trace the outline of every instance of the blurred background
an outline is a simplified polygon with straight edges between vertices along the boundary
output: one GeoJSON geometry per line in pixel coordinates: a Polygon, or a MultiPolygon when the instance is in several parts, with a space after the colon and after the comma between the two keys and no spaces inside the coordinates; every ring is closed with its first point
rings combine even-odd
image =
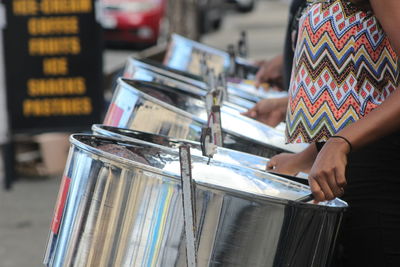
{"type": "Polygon", "coordinates": [[[9,118],[1,118],[0,141],[2,145],[0,204],[0,267],[24,267],[41,266],[54,207],[69,147],[68,137],[71,133],[90,131],[91,123],[101,123],[114,89],[113,85],[129,56],[140,56],[150,50],[165,46],[170,33],[175,32],[221,50],[226,50],[228,45],[237,43],[243,30],[247,32],[249,58],[253,60],[268,59],[282,52],[289,1],[279,0],[106,0],[96,1],[84,0],[74,6],[43,5],[38,12],[36,0],[8,0],[0,3],[0,27],[3,33],[0,37],[0,106],[9,118]],[[68,96],[76,94],[73,99],[61,98],[57,105],[65,108],[55,110],[51,101],[46,101],[46,96],[59,94],[47,88],[50,83],[68,96]],[[63,14],[67,11],[74,15],[62,17],[69,20],[67,28],[50,14],[63,14]],[[88,100],[90,104],[79,117],[75,119],[76,106],[85,106],[88,100]],[[72,85],[88,93],[70,92],[72,85]],[[43,36],[56,36],[47,42],[43,36]],[[46,25],[55,25],[56,32],[46,25]],[[68,113],[65,117],[59,115],[62,111],[68,113]],[[63,44],[57,43],[61,34],[63,44]]]}

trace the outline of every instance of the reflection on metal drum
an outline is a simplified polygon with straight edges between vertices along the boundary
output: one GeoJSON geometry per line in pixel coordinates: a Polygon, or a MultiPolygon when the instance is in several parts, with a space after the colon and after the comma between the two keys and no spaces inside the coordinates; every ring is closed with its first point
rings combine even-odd
{"type": "Polygon", "coordinates": [[[108,124],[115,126],[125,125],[127,124],[129,120],[129,116],[130,112],[132,112],[134,105],[134,104],[137,100],[137,96],[133,93],[127,90],[123,90],[125,91],[121,91],[121,93],[117,95],[116,99],[112,102],[110,108],[113,111],[108,113],[109,116],[106,117],[105,120],[108,124]]]}
{"type": "MultiPolygon", "coordinates": [[[[68,161],[64,175],[71,178],[69,189],[57,239],[51,239],[52,245],[45,260],[47,266],[86,266],[90,267],[123,266],[186,266],[186,260],[182,204],[178,154],[171,151],[121,140],[89,135],[73,135],[70,140],[72,144],[68,161]],[[125,153],[123,158],[119,153],[125,153]]],[[[270,174],[216,162],[209,165],[200,158],[193,157],[192,161],[196,203],[196,225],[198,240],[198,266],[252,266],[256,267],[305,266],[327,266],[330,262],[337,233],[346,204],[338,199],[320,204],[298,203],[296,199],[309,193],[308,187],[270,174]]]]}
{"type": "MultiPolygon", "coordinates": [[[[201,146],[198,142],[181,139],[171,138],[167,136],[141,131],[124,128],[120,128],[104,125],[96,124],[92,126],[92,130],[95,135],[110,137],[128,141],[148,144],[149,143],[155,145],[156,147],[161,146],[172,148],[176,150],[178,149],[180,145],[189,145],[191,148],[191,154],[197,156],[202,156],[201,146]]],[[[216,160],[232,164],[240,165],[242,166],[259,170],[265,170],[268,160],[269,159],[238,151],[219,147],[217,147],[217,151],[212,160],[216,160]]]]}
{"type": "MultiPolygon", "coordinates": [[[[118,87],[113,96],[112,104],[107,113],[105,125],[116,126],[116,123],[108,120],[108,118],[116,117],[113,105],[120,106],[119,102],[119,95],[126,91],[135,94],[137,98],[135,103],[130,102],[134,107],[130,110],[126,116],[130,118],[127,124],[118,123],[117,127],[128,128],[157,134],[161,134],[176,138],[200,141],[201,129],[206,123],[206,112],[204,102],[198,99],[189,97],[187,94],[182,94],[171,88],[150,82],[120,79],[118,87]]],[[[272,128],[240,115],[229,106],[222,107],[222,123],[223,129],[224,147],[264,157],[270,157],[281,152],[299,152],[305,148],[306,144],[286,144],[282,133],[272,128]]]]}

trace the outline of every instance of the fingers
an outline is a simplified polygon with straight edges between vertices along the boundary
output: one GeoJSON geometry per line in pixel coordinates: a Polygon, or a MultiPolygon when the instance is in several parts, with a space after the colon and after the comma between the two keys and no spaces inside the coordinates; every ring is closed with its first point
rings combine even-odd
{"type": "Polygon", "coordinates": [[[337,148],[337,146],[328,140],[321,151],[318,154],[311,169],[309,177],[311,189],[317,201],[331,200],[344,194],[344,188],[346,185],[345,171],[347,163],[347,154],[337,148]]]}
{"type": "Polygon", "coordinates": [[[331,200],[336,197],[341,197],[344,193],[344,187],[345,187],[347,183],[346,181],[344,171],[345,173],[345,168],[342,168],[337,166],[337,167],[328,172],[320,174],[323,178],[325,176],[324,180],[327,184],[329,188],[326,192],[323,188],[327,200],[331,200]],[[330,195],[330,191],[332,194],[334,195],[330,195]]]}
{"type": "Polygon", "coordinates": [[[324,194],[325,198],[325,200],[331,200],[335,198],[335,196],[331,187],[330,186],[330,185],[326,179],[317,178],[316,180],[318,183],[320,187],[324,194]]]}
{"type": "Polygon", "coordinates": [[[347,186],[347,182],[345,176],[345,168],[338,168],[335,172],[335,176],[337,185],[341,188],[343,189],[344,188],[347,186]]]}
{"type": "Polygon", "coordinates": [[[328,197],[327,200],[331,200],[335,198],[336,197],[342,196],[344,191],[343,192],[343,188],[338,186],[335,175],[333,174],[332,176],[327,179],[326,180],[328,186],[332,195],[329,195],[329,199],[328,197]]]}
{"type": "Polygon", "coordinates": [[[270,126],[275,127],[281,122],[284,120],[285,117],[286,116],[278,111],[273,111],[275,112],[271,112],[269,116],[265,118],[262,122],[270,126]]]}
{"type": "Polygon", "coordinates": [[[257,113],[255,109],[255,107],[252,108],[245,112],[241,113],[243,115],[248,117],[256,119],[255,118],[257,117],[257,113]]]}
{"type": "Polygon", "coordinates": [[[250,109],[245,112],[242,112],[241,115],[248,116],[250,115],[250,109]]]}
{"type": "Polygon", "coordinates": [[[258,67],[260,67],[266,63],[266,60],[256,60],[253,64],[258,67]]]}
{"type": "Polygon", "coordinates": [[[274,170],[277,163],[273,158],[269,160],[266,167],[266,170],[270,170],[268,171],[274,170]]]}
{"type": "Polygon", "coordinates": [[[257,88],[259,88],[263,82],[267,82],[268,80],[268,72],[264,63],[263,65],[261,65],[257,73],[256,73],[254,86],[257,88]]]}
{"type": "Polygon", "coordinates": [[[338,176],[336,171],[334,170],[330,172],[320,173],[316,175],[310,175],[309,179],[310,183],[311,190],[316,200],[320,202],[330,200],[332,200],[337,197],[341,197],[344,193],[344,187],[346,183],[346,179],[342,176],[338,176]]]}
{"type": "Polygon", "coordinates": [[[263,82],[263,79],[262,78],[264,74],[263,71],[262,67],[256,74],[255,80],[254,83],[255,88],[259,88],[263,82]]]}
{"type": "Polygon", "coordinates": [[[297,154],[287,153],[281,153],[281,154],[273,156],[269,161],[267,164],[266,169],[268,171],[272,171],[276,173],[279,173],[289,175],[296,175],[300,170],[300,166],[296,160],[297,154]]]}
{"type": "Polygon", "coordinates": [[[279,123],[283,121],[285,117],[285,112],[281,110],[283,109],[277,108],[277,104],[276,101],[269,99],[264,99],[260,101],[255,105],[255,106],[245,112],[241,113],[243,115],[257,120],[263,123],[273,127],[277,126],[279,123]]]}
{"type": "Polygon", "coordinates": [[[310,176],[309,179],[309,185],[311,189],[311,191],[314,197],[316,202],[321,202],[325,201],[325,195],[318,183],[314,178],[310,176]]]}
{"type": "Polygon", "coordinates": [[[267,89],[269,90],[282,91],[282,88],[275,84],[271,84],[271,87],[267,89]]]}

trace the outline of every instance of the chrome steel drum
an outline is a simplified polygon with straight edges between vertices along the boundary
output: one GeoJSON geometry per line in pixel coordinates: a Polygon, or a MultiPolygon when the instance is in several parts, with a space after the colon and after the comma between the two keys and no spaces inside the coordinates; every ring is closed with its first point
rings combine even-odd
{"type": "MultiPolygon", "coordinates": [[[[164,84],[160,84],[155,82],[150,82],[139,80],[123,79],[130,85],[143,92],[158,99],[190,113],[195,116],[205,121],[207,120],[207,114],[205,100],[205,95],[200,97],[196,92],[189,90],[182,90],[177,87],[164,84]]],[[[239,113],[246,110],[241,109],[234,105],[229,103],[222,105],[221,110],[223,117],[237,117],[241,120],[245,120],[250,122],[256,125],[261,124],[242,115],[239,113]]],[[[270,132],[277,132],[277,130],[267,126],[270,132]]]]}
{"type": "Polygon", "coordinates": [[[228,52],[211,47],[202,43],[200,43],[177,34],[172,34],[170,40],[163,63],[168,66],[179,70],[188,72],[199,75],[201,72],[201,68],[200,63],[203,59],[209,67],[214,69],[218,73],[227,72],[232,68],[232,64],[234,64],[241,69],[240,74],[245,77],[254,78],[255,75],[259,68],[251,61],[245,58],[236,56],[235,55],[233,61],[228,52]]]}
{"type": "MultiPolygon", "coordinates": [[[[45,262],[49,266],[86,266],[90,267],[115,266],[186,266],[186,260],[179,159],[177,154],[172,151],[120,140],[88,135],[74,135],[70,138],[71,146],[49,239],[45,262]]],[[[192,171],[195,182],[195,200],[198,266],[250,266],[254,267],[269,266],[327,266],[331,258],[342,217],[347,205],[339,199],[319,204],[303,203],[294,201],[310,192],[308,187],[267,173],[217,162],[208,165],[200,157],[192,157],[192,171]]]]}
{"type": "Polygon", "coordinates": [[[212,68],[218,73],[227,72],[231,65],[229,54],[225,51],[217,49],[176,34],[172,34],[163,63],[172,68],[182,71],[186,71],[193,74],[198,75],[201,73],[201,69],[200,64],[202,56],[205,55],[205,59],[210,68],[212,68]]]}
{"type": "MultiPolygon", "coordinates": [[[[156,146],[168,147],[177,150],[182,145],[187,145],[191,147],[191,154],[197,156],[202,156],[201,144],[198,142],[180,139],[171,138],[166,136],[128,129],[124,128],[120,128],[98,124],[92,126],[93,134],[103,136],[119,139],[126,141],[137,142],[147,144],[153,144],[156,146]]],[[[231,164],[237,165],[262,171],[265,171],[269,159],[246,153],[221,147],[217,147],[216,152],[211,161],[215,160],[231,164]]],[[[307,178],[307,174],[301,172],[298,177],[290,177],[290,179],[306,184],[308,184],[307,178]]]]}
{"type": "MultiPolygon", "coordinates": [[[[192,148],[191,155],[202,156],[201,147],[200,142],[171,138],[166,136],[139,131],[124,128],[120,128],[109,126],[96,124],[92,126],[93,134],[120,139],[127,141],[138,141],[140,140],[145,142],[176,149],[183,145],[188,145],[192,148]]],[[[212,160],[216,160],[224,162],[248,167],[259,170],[264,170],[269,159],[245,153],[234,150],[218,147],[217,151],[212,160]]]]}
{"type": "MultiPolygon", "coordinates": [[[[119,79],[118,85],[107,113],[104,123],[106,125],[137,130],[164,135],[175,138],[200,141],[201,129],[206,123],[206,112],[204,108],[204,102],[195,98],[181,97],[173,90],[169,90],[167,95],[162,92],[168,87],[148,82],[119,79]],[[185,108],[185,111],[176,107],[185,108]],[[168,94],[172,94],[170,98],[168,94]]],[[[286,144],[283,133],[270,127],[238,114],[238,112],[223,106],[222,113],[222,124],[224,139],[224,147],[268,158],[283,151],[298,152],[304,149],[307,146],[303,144],[286,144]]]]}
{"type": "Polygon", "coordinates": [[[152,73],[156,75],[161,75],[183,83],[191,85],[203,90],[207,90],[206,85],[203,80],[201,76],[191,74],[187,72],[178,70],[167,66],[155,61],[148,59],[143,58],[139,59],[134,57],[129,57],[125,65],[123,76],[126,78],[133,78],[137,70],[147,70],[152,73]]]}
{"type": "MultiPolygon", "coordinates": [[[[207,91],[208,89],[202,78],[202,77],[188,73],[188,72],[177,70],[147,59],[136,59],[131,56],[126,63],[123,76],[126,78],[137,79],[149,81],[155,80],[158,82],[166,83],[167,78],[175,80],[177,82],[184,83],[195,87],[199,90],[207,91]]],[[[281,92],[274,90],[265,91],[263,88],[257,89],[254,86],[237,79],[230,79],[227,84],[228,88],[228,102],[240,105],[245,105],[245,107],[250,108],[257,102],[264,98],[277,98],[287,96],[287,92],[281,92]]],[[[171,80],[166,84],[171,83],[171,80]]]]}
{"type": "MultiPolygon", "coordinates": [[[[207,92],[205,85],[202,81],[188,78],[179,74],[150,65],[142,61],[130,57],[127,62],[124,70],[123,77],[130,79],[154,82],[172,87],[179,91],[189,92],[192,96],[202,100],[205,99],[207,92]]],[[[223,103],[234,108],[240,112],[244,112],[255,105],[255,101],[249,101],[243,98],[230,94],[229,94],[227,100],[223,103]]]]}

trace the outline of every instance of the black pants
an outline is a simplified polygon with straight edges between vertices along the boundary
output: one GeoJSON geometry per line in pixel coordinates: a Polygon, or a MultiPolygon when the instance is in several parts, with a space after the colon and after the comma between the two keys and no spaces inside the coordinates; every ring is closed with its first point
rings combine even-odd
{"type": "Polygon", "coordinates": [[[348,202],[350,208],[346,214],[339,239],[337,252],[339,261],[335,266],[352,267],[383,267],[387,266],[394,267],[400,267],[400,133],[396,133],[364,148],[354,152],[349,155],[346,175],[348,184],[343,199],[348,202]]]}

